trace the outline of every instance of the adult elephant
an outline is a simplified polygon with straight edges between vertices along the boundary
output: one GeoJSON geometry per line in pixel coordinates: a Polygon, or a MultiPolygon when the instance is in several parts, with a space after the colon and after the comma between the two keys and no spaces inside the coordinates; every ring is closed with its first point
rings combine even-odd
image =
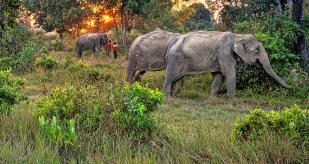
{"type": "Polygon", "coordinates": [[[175,39],[175,43],[167,50],[167,68],[165,82],[162,90],[169,96],[173,93],[174,87],[177,81],[187,75],[193,75],[211,72],[213,77],[212,88],[211,94],[217,95],[225,79],[226,82],[228,97],[233,98],[236,92],[236,67],[237,61],[246,63],[247,64],[253,64],[257,63],[263,67],[263,68],[273,79],[286,88],[290,88],[274,71],[271,66],[266,52],[262,44],[251,34],[235,34],[228,32],[208,32],[207,31],[200,33],[190,33],[178,36],[175,39]]]}
{"type": "Polygon", "coordinates": [[[176,33],[172,33],[167,31],[161,30],[157,30],[152,32],[151,32],[144,35],[140,36],[134,40],[129,49],[128,61],[127,74],[127,81],[131,83],[141,80],[141,76],[147,71],[158,71],[166,69],[166,53],[167,49],[172,42],[173,44],[173,39],[180,34],[176,33]]]}
{"type": "Polygon", "coordinates": [[[100,50],[102,46],[105,46],[108,42],[108,38],[106,33],[88,33],[90,34],[83,35],[79,37],[76,43],[77,57],[80,58],[81,58],[83,52],[87,50],[92,50],[94,55],[96,55],[96,52],[100,50]]]}

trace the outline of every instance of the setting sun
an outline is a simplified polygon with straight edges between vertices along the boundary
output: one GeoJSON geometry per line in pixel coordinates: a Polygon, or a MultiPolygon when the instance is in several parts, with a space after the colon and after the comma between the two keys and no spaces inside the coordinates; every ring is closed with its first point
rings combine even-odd
{"type": "Polygon", "coordinates": [[[109,15],[103,15],[102,18],[104,22],[105,23],[109,23],[112,19],[109,15]]]}
{"type": "Polygon", "coordinates": [[[87,32],[87,29],[83,28],[81,30],[80,28],[80,33],[83,34],[87,32]]]}

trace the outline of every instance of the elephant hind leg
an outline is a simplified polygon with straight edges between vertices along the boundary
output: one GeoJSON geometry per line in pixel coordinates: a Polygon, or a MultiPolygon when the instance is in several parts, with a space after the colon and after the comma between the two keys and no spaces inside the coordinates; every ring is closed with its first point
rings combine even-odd
{"type": "Polygon", "coordinates": [[[212,83],[212,88],[211,93],[213,96],[217,96],[218,95],[221,88],[223,84],[224,80],[222,73],[216,72],[214,73],[212,73],[213,80],[212,83]]]}

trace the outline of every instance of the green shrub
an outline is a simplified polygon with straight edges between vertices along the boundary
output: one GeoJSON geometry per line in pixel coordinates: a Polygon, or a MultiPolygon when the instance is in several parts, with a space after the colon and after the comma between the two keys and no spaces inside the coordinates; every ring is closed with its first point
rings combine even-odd
{"type": "Polygon", "coordinates": [[[73,119],[71,119],[67,121],[65,119],[66,125],[66,127],[61,126],[57,121],[57,119],[54,115],[51,119],[45,119],[44,116],[40,116],[39,119],[40,126],[44,135],[51,141],[54,143],[59,145],[62,146],[74,145],[75,144],[77,140],[77,136],[75,130],[75,123],[73,119]]]}
{"type": "Polygon", "coordinates": [[[29,42],[31,38],[31,34],[26,28],[22,26],[17,24],[10,28],[4,33],[3,37],[0,41],[0,55],[7,55],[11,56],[15,55],[21,51],[29,42]]]}
{"type": "Polygon", "coordinates": [[[45,69],[52,69],[58,65],[58,63],[53,57],[49,56],[44,56],[41,58],[37,59],[36,64],[41,67],[45,69]]]}
{"type": "Polygon", "coordinates": [[[127,132],[130,137],[141,139],[144,139],[150,136],[155,129],[156,128],[154,120],[151,114],[157,107],[157,106],[163,102],[164,96],[160,91],[156,90],[149,89],[141,86],[139,83],[135,83],[133,86],[127,85],[121,90],[116,95],[117,99],[119,100],[118,105],[112,113],[112,117],[116,122],[118,126],[126,132],[127,132]]]}
{"type": "Polygon", "coordinates": [[[13,105],[18,103],[21,99],[20,88],[22,84],[20,80],[19,79],[14,77],[9,70],[5,71],[0,71],[0,115],[6,115],[10,112],[11,108],[13,105]]]}
{"type": "Polygon", "coordinates": [[[238,140],[255,140],[263,135],[268,131],[276,134],[282,136],[289,136],[298,147],[302,147],[309,148],[309,114],[308,110],[302,110],[299,106],[295,105],[289,108],[285,108],[283,111],[279,112],[271,111],[273,112],[265,112],[261,109],[257,109],[253,111],[247,116],[243,119],[237,121],[235,126],[232,130],[232,135],[238,140]]]}
{"type": "Polygon", "coordinates": [[[69,52],[76,52],[76,44],[71,44],[67,46],[68,48],[67,47],[68,51],[69,52]]]}
{"type": "Polygon", "coordinates": [[[24,72],[32,69],[33,68],[33,64],[35,60],[35,53],[38,48],[38,45],[33,43],[29,43],[19,52],[16,55],[12,56],[6,56],[2,58],[0,58],[0,70],[3,70],[12,69],[13,72],[17,74],[24,73],[24,72]]]}
{"type": "Polygon", "coordinates": [[[80,88],[78,89],[74,87],[65,87],[61,88],[57,88],[53,89],[51,95],[45,97],[37,102],[37,108],[34,114],[38,116],[43,116],[49,119],[55,116],[63,125],[65,125],[64,121],[72,119],[76,121],[79,128],[89,131],[95,130],[103,118],[102,111],[101,113],[102,105],[102,101],[97,90],[93,88],[80,88]]]}
{"type": "Polygon", "coordinates": [[[63,49],[64,47],[63,41],[59,38],[57,38],[55,39],[50,41],[47,47],[47,50],[50,51],[59,51],[63,49]]]}
{"type": "Polygon", "coordinates": [[[62,63],[65,68],[69,67],[69,66],[73,65],[74,61],[73,63],[73,59],[72,56],[68,55],[67,57],[66,55],[64,62],[62,63]]]}
{"type": "Polygon", "coordinates": [[[100,70],[97,68],[87,65],[83,63],[79,63],[77,64],[71,64],[68,66],[68,70],[72,72],[72,73],[76,73],[80,76],[82,80],[88,83],[91,82],[95,82],[101,80],[107,81],[107,80],[111,79],[111,75],[109,74],[102,74],[100,70]]]}

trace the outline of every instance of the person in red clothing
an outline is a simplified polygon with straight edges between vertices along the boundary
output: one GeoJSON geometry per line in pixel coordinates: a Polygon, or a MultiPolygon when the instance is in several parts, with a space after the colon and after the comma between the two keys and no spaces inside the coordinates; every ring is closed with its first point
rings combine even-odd
{"type": "Polygon", "coordinates": [[[114,55],[115,60],[116,59],[118,55],[117,52],[119,51],[119,47],[116,43],[115,41],[112,46],[112,48],[114,55]]]}
{"type": "Polygon", "coordinates": [[[111,41],[110,39],[105,47],[106,53],[107,51],[107,56],[109,57],[111,50],[112,52],[113,46],[111,42],[111,41]]]}

